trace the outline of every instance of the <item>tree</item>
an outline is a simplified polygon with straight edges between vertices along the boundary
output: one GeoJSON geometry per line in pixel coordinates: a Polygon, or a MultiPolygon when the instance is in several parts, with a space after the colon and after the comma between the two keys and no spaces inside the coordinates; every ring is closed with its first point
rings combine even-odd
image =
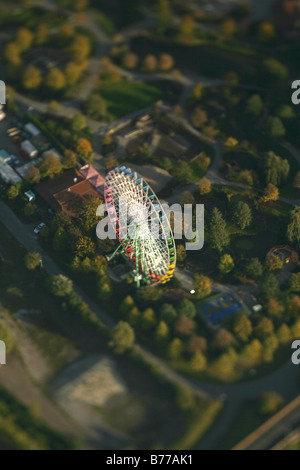
{"type": "Polygon", "coordinates": [[[154,336],[156,341],[161,342],[166,342],[169,336],[169,328],[166,322],[162,320],[161,320],[158,325],[155,331],[155,335],[154,336]]]}
{"type": "Polygon", "coordinates": [[[112,295],[112,285],[109,277],[107,276],[100,276],[98,279],[97,288],[98,286],[98,297],[101,299],[107,299],[111,297],[112,295]]]}
{"type": "Polygon", "coordinates": [[[187,318],[194,319],[196,315],[196,308],[193,302],[185,298],[181,300],[177,309],[178,315],[181,316],[183,315],[187,317],[187,318]]]}
{"type": "Polygon", "coordinates": [[[191,115],[190,120],[192,125],[197,128],[201,128],[201,126],[207,122],[208,118],[206,111],[197,106],[193,111],[191,115]]]}
{"type": "Polygon", "coordinates": [[[47,24],[46,23],[42,23],[38,25],[35,33],[35,37],[34,39],[35,45],[40,46],[46,43],[48,38],[49,33],[49,29],[47,24]]]}
{"type": "Polygon", "coordinates": [[[277,116],[282,119],[294,119],[296,116],[294,110],[291,105],[287,105],[283,104],[285,105],[280,106],[277,111],[277,116]]]}
{"type": "Polygon", "coordinates": [[[149,303],[155,302],[161,299],[163,292],[161,289],[158,289],[154,286],[150,286],[144,289],[140,289],[138,293],[138,297],[142,303],[146,304],[147,308],[149,303]]]}
{"type": "Polygon", "coordinates": [[[47,177],[52,178],[56,175],[61,173],[62,171],[62,164],[60,160],[57,155],[53,154],[50,154],[42,161],[39,167],[39,170],[42,176],[43,177],[47,177]]]}
{"type": "Polygon", "coordinates": [[[268,183],[267,187],[264,190],[263,196],[262,197],[262,201],[265,202],[274,201],[278,200],[279,196],[279,192],[278,187],[271,183],[268,183]]]}
{"type": "Polygon", "coordinates": [[[15,199],[19,194],[19,189],[15,186],[10,186],[7,192],[7,195],[8,199],[15,199]]]}
{"type": "Polygon", "coordinates": [[[181,35],[184,40],[189,40],[191,39],[194,32],[195,26],[195,21],[193,17],[189,15],[185,15],[182,19],[179,28],[181,35]]]}
{"type": "Polygon", "coordinates": [[[75,252],[78,257],[82,258],[86,256],[93,256],[95,253],[95,244],[91,239],[91,238],[87,236],[84,236],[80,238],[76,244],[75,252]]]}
{"type": "Polygon", "coordinates": [[[197,273],[194,277],[194,282],[193,282],[195,293],[196,298],[199,299],[206,297],[211,294],[211,288],[212,282],[210,278],[204,275],[198,274],[197,273]]]}
{"type": "Polygon", "coordinates": [[[16,42],[21,52],[22,51],[23,52],[30,49],[31,46],[34,38],[34,36],[29,29],[22,27],[18,29],[16,36],[16,42]]]}
{"type": "Polygon", "coordinates": [[[148,308],[143,312],[142,316],[141,325],[144,330],[148,330],[154,327],[156,323],[156,319],[154,310],[152,308],[148,308]]]}
{"type": "Polygon", "coordinates": [[[232,344],[233,340],[233,336],[229,331],[224,328],[220,328],[215,334],[213,341],[213,345],[215,349],[220,350],[225,350],[229,348],[232,344]]]}
{"type": "Polygon", "coordinates": [[[58,252],[62,252],[66,250],[68,242],[68,236],[65,229],[63,227],[59,227],[54,234],[52,241],[52,245],[54,250],[58,252]]]}
{"type": "Polygon", "coordinates": [[[174,66],[174,61],[173,57],[170,54],[164,53],[159,56],[159,68],[163,71],[167,71],[171,70],[174,66]]]}
{"type": "Polygon", "coordinates": [[[79,211],[80,224],[88,234],[92,230],[94,230],[99,220],[97,214],[97,210],[99,206],[103,202],[96,197],[90,197],[85,199],[79,211]]]}
{"type": "Polygon", "coordinates": [[[199,100],[202,98],[204,90],[203,84],[201,82],[197,84],[193,87],[193,88],[189,96],[189,98],[193,101],[199,100]]]}
{"type": "Polygon", "coordinates": [[[283,265],[283,260],[274,254],[272,254],[267,257],[266,262],[265,264],[267,269],[270,271],[274,271],[282,269],[283,265]]]}
{"type": "Polygon", "coordinates": [[[275,59],[269,58],[264,60],[263,65],[264,68],[267,73],[272,77],[278,79],[286,80],[289,76],[289,72],[288,68],[278,61],[275,59]]]}
{"type": "Polygon", "coordinates": [[[176,404],[179,409],[185,411],[189,410],[193,410],[196,404],[195,396],[193,391],[188,387],[184,386],[179,386],[181,387],[177,387],[177,389],[176,404]]]}
{"type": "Polygon", "coordinates": [[[204,195],[210,193],[211,191],[211,185],[210,181],[206,178],[202,178],[199,183],[199,187],[198,185],[200,195],[204,195]]]}
{"type": "Polygon", "coordinates": [[[247,102],[246,108],[246,112],[252,115],[257,117],[258,116],[261,114],[263,107],[263,103],[261,97],[257,94],[255,94],[251,96],[247,102]]]}
{"type": "Polygon", "coordinates": [[[65,149],[62,161],[63,168],[66,169],[75,168],[77,163],[76,153],[69,149],[65,149]]]}
{"type": "Polygon", "coordinates": [[[260,414],[264,416],[268,416],[273,414],[277,412],[283,405],[284,404],[284,400],[282,396],[273,390],[272,392],[264,392],[262,395],[260,402],[259,410],[260,414]]]}
{"type": "Polygon", "coordinates": [[[5,61],[15,66],[19,66],[21,63],[21,51],[18,44],[15,42],[8,42],[4,47],[3,54],[5,61]]]}
{"type": "Polygon", "coordinates": [[[63,275],[59,274],[61,275],[54,276],[52,277],[51,288],[52,293],[57,297],[65,297],[70,296],[73,291],[73,284],[71,280],[67,277],[63,275]]]}
{"type": "Polygon", "coordinates": [[[265,167],[266,177],[267,183],[271,183],[278,186],[284,181],[286,180],[289,174],[290,168],[289,163],[287,159],[282,159],[273,152],[268,152],[265,162],[265,167]]]}
{"type": "Polygon", "coordinates": [[[251,225],[252,221],[252,213],[250,208],[248,204],[242,201],[238,201],[234,208],[233,216],[232,218],[233,222],[237,225],[243,230],[250,225],[251,225]]]}
{"type": "Polygon", "coordinates": [[[27,252],[24,259],[26,268],[30,270],[33,270],[40,266],[42,258],[41,257],[40,253],[36,252],[27,252]]]}
{"type": "Polygon", "coordinates": [[[190,191],[187,190],[182,193],[180,197],[180,203],[182,206],[186,204],[193,204],[195,201],[195,199],[193,195],[190,191]]]}
{"type": "Polygon", "coordinates": [[[281,318],[281,316],[285,309],[282,303],[277,299],[275,298],[271,298],[267,300],[266,308],[268,315],[276,319],[277,318],[281,318]]]}
{"type": "Polygon", "coordinates": [[[132,70],[136,68],[138,63],[138,57],[135,53],[131,52],[127,52],[124,56],[122,61],[123,67],[128,69],[132,70]]]}
{"type": "Polygon", "coordinates": [[[168,347],[167,354],[170,359],[177,359],[182,355],[184,347],[182,341],[178,338],[174,338],[170,343],[168,347]]]}
{"type": "Polygon", "coordinates": [[[150,146],[147,142],[145,142],[139,147],[138,151],[139,155],[140,156],[142,160],[146,160],[146,161],[150,159],[152,155],[152,150],[150,146]]]}
{"type": "Polygon", "coordinates": [[[300,172],[299,170],[296,174],[296,177],[295,175],[293,186],[298,189],[300,188],[300,172]]]}
{"type": "Polygon", "coordinates": [[[278,328],[276,334],[280,344],[284,344],[288,343],[291,339],[291,332],[288,326],[284,323],[278,328]]]}
{"type": "Polygon", "coordinates": [[[143,64],[145,71],[152,72],[156,70],[158,66],[157,60],[155,56],[152,54],[148,54],[145,58],[143,64]]]}
{"type": "Polygon", "coordinates": [[[90,141],[85,138],[79,138],[76,146],[76,150],[78,154],[82,157],[86,158],[90,158],[93,152],[93,149],[90,141]]]}
{"type": "Polygon", "coordinates": [[[54,91],[59,91],[66,87],[66,80],[65,76],[63,72],[57,68],[52,68],[48,73],[45,78],[45,86],[51,90],[54,91]]]}
{"type": "Polygon", "coordinates": [[[216,249],[218,252],[222,252],[230,243],[230,238],[226,228],[226,223],[222,216],[221,212],[215,207],[212,212],[211,220],[209,228],[209,242],[212,248],[216,249]]]}
{"type": "Polygon", "coordinates": [[[267,130],[269,137],[276,139],[282,137],[286,134],[286,130],[280,118],[276,116],[269,116],[267,120],[267,130]]]}
{"type": "Polygon", "coordinates": [[[263,342],[264,352],[264,361],[267,362],[272,362],[274,358],[274,353],[278,347],[279,343],[278,339],[274,333],[270,334],[270,336],[269,334],[263,342]]]}
{"type": "Polygon", "coordinates": [[[206,352],[207,348],[207,342],[206,338],[199,336],[192,336],[189,340],[187,344],[187,348],[186,348],[188,353],[193,355],[196,352],[206,352]]]}
{"type": "Polygon", "coordinates": [[[263,266],[261,262],[260,262],[258,258],[252,258],[248,263],[246,267],[246,272],[251,278],[256,279],[260,278],[263,274],[263,266]]]}
{"type": "Polygon", "coordinates": [[[184,245],[176,245],[176,251],[177,257],[176,255],[177,261],[180,265],[183,265],[185,261],[186,257],[186,251],[184,245]]]}
{"type": "Polygon", "coordinates": [[[184,315],[182,315],[175,321],[174,328],[175,334],[181,337],[190,336],[195,332],[196,326],[195,322],[191,319],[184,315]]]}
{"type": "Polygon", "coordinates": [[[261,340],[267,339],[266,338],[267,336],[273,333],[274,329],[274,326],[272,320],[268,318],[263,318],[263,319],[259,321],[254,330],[255,335],[261,340]]]}
{"type": "Polygon", "coordinates": [[[219,271],[223,274],[226,274],[232,271],[234,267],[234,261],[230,254],[225,254],[221,256],[220,261],[218,267],[219,271]]]}
{"type": "Polygon", "coordinates": [[[173,175],[176,181],[180,184],[185,184],[190,182],[193,178],[193,171],[192,169],[187,162],[183,161],[178,161],[173,170],[173,175]]]}
{"type": "Polygon", "coordinates": [[[38,168],[34,166],[32,166],[27,170],[26,175],[26,179],[29,183],[34,184],[38,183],[39,182],[41,177],[40,172],[38,168]]]}
{"type": "Polygon", "coordinates": [[[71,122],[71,130],[77,133],[86,128],[87,126],[86,119],[84,115],[77,113],[76,113],[73,118],[71,122]]]}
{"type": "Polygon", "coordinates": [[[290,223],[288,224],[287,231],[287,236],[288,240],[292,243],[297,243],[297,245],[300,241],[300,206],[296,206],[290,213],[290,223]]]}
{"type": "Polygon", "coordinates": [[[85,64],[79,64],[75,62],[71,61],[67,63],[67,64],[64,71],[67,85],[72,86],[74,86],[79,80],[80,79],[85,68],[85,64]]]}
{"type": "Polygon", "coordinates": [[[269,22],[262,22],[259,26],[258,35],[261,40],[265,41],[274,38],[275,34],[275,30],[274,25],[269,22]]]}
{"type": "Polygon", "coordinates": [[[35,213],[36,209],[36,206],[30,202],[28,202],[25,206],[24,210],[24,214],[26,217],[30,217],[31,216],[35,213]]]}
{"type": "Polygon", "coordinates": [[[191,358],[189,363],[192,370],[196,372],[200,372],[206,369],[207,363],[207,362],[206,358],[202,352],[198,351],[191,358]]]}
{"type": "Polygon", "coordinates": [[[166,303],[164,303],[161,307],[160,312],[160,316],[161,320],[162,320],[168,324],[171,324],[177,319],[178,315],[176,310],[173,305],[166,303]]]}
{"type": "Polygon", "coordinates": [[[169,0],[157,0],[157,5],[156,3],[158,19],[160,28],[160,31],[163,33],[170,26],[172,18],[172,11],[171,7],[170,2],[169,0]]]}
{"type": "Polygon", "coordinates": [[[127,314],[135,305],[134,299],[129,295],[125,297],[125,298],[122,302],[120,308],[120,312],[123,314],[127,314]]]}
{"type": "Polygon", "coordinates": [[[14,337],[11,330],[10,330],[8,326],[4,324],[3,319],[0,324],[0,337],[2,341],[4,341],[6,349],[6,353],[10,353],[13,349],[14,345],[14,337]]]}
{"type": "Polygon", "coordinates": [[[30,65],[25,68],[22,79],[22,84],[24,88],[29,90],[33,90],[37,89],[41,85],[42,79],[42,75],[40,70],[36,67],[32,65],[30,65]]]}
{"type": "Polygon", "coordinates": [[[117,354],[123,354],[126,352],[131,350],[134,344],[135,338],[135,333],[133,329],[127,322],[123,321],[119,321],[117,325],[113,328],[109,345],[113,350],[117,354]]]}
{"type": "Polygon", "coordinates": [[[238,339],[243,342],[246,343],[251,335],[253,330],[251,321],[250,320],[247,316],[246,314],[239,314],[235,319],[233,323],[233,331],[238,339]]]}
{"type": "Polygon", "coordinates": [[[289,288],[291,291],[300,292],[300,273],[292,273],[289,279],[289,288]]]}
{"type": "Polygon", "coordinates": [[[300,314],[300,297],[297,295],[293,295],[288,301],[288,306],[287,304],[288,310],[291,314],[293,318],[298,318],[300,314]]]}
{"type": "Polygon", "coordinates": [[[247,368],[252,367],[260,363],[262,359],[263,353],[263,347],[260,341],[259,340],[255,338],[248,344],[243,348],[241,353],[240,356],[240,361],[243,366],[247,368]]]}
{"type": "Polygon", "coordinates": [[[72,44],[70,49],[73,54],[74,60],[79,63],[83,61],[90,55],[91,51],[91,45],[90,41],[87,36],[81,35],[77,35],[74,40],[72,44]]]}
{"type": "Polygon", "coordinates": [[[223,33],[227,35],[227,36],[231,36],[235,34],[236,30],[236,22],[233,18],[229,18],[223,22],[222,25],[222,29],[223,33]]]}
{"type": "Polygon", "coordinates": [[[270,297],[275,297],[278,292],[278,287],[279,289],[278,282],[276,276],[272,273],[267,273],[264,277],[261,283],[261,289],[263,296],[267,299],[272,298],[270,297]]]}
{"type": "Polygon", "coordinates": [[[107,115],[107,106],[106,102],[102,97],[97,94],[94,93],[89,96],[85,106],[86,112],[89,116],[96,120],[100,120],[104,119],[107,115]]]}
{"type": "Polygon", "coordinates": [[[210,157],[209,156],[204,153],[206,152],[201,152],[196,161],[197,162],[197,166],[203,171],[206,171],[210,165],[211,161],[210,157]]]}

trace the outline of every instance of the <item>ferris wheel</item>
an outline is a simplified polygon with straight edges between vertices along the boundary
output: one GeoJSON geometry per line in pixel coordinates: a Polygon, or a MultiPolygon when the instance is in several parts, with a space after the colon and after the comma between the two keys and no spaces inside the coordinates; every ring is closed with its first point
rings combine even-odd
{"type": "Polygon", "coordinates": [[[119,245],[108,259],[112,259],[118,255],[122,255],[132,263],[134,277],[138,288],[144,284],[163,284],[172,279],[176,263],[176,252],[174,239],[168,218],[160,202],[152,189],[145,180],[134,171],[124,166],[114,168],[109,172],[105,180],[104,195],[106,207],[110,221],[115,231],[119,245]]]}

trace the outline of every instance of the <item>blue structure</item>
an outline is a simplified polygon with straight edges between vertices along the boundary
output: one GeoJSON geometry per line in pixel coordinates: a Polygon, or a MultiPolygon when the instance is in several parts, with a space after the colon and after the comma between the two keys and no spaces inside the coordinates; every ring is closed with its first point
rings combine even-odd
{"type": "Polygon", "coordinates": [[[212,328],[216,328],[222,324],[227,318],[240,311],[244,311],[243,305],[233,296],[229,294],[229,295],[222,296],[200,307],[199,307],[198,311],[206,323],[212,328]]]}

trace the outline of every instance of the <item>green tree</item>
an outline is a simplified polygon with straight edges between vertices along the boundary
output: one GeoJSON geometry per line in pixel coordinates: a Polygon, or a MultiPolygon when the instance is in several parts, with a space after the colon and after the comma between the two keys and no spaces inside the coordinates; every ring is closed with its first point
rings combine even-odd
{"type": "Polygon", "coordinates": [[[290,213],[290,223],[288,224],[287,231],[287,236],[288,240],[292,243],[299,244],[300,240],[300,206],[296,206],[290,213]]]}
{"type": "Polygon", "coordinates": [[[234,261],[230,254],[225,254],[221,256],[220,261],[218,267],[219,271],[223,274],[226,274],[232,271],[234,267],[234,261]]]}
{"type": "Polygon", "coordinates": [[[73,291],[73,284],[71,280],[67,277],[66,276],[59,274],[61,275],[54,276],[52,277],[51,288],[52,293],[57,297],[66,297],[71,295],[73,291]]]}
{"type": "Polygon", "coordinates": [[[271,183],[278,186],[284,181],[286,180],[289,174],[290,167],[289,163],[287,159],[283,159],[278,156],[273,152],[268,152],[265,162],[265,167],[266,177],[267,183],[271,183]]]}
{"type": "Polygon", "coordinates": [[[154,327],[156,323],[156,319],[154,310],[153,309],[149,307],[143,312],[141,321],[141,325],[144,330],[148,330],[154,327]]]}
{"type": "Polygon", "coordinates": [[[161,342],[165,342],[168,340],[169,334],[169,328],[166,322],[162,320],[161,320],[158,325],[155,331],[155,335],[154,336],[156,341],[161,342]]]}
{"type": "Polygon", "coordinates": [[[96,120],[101,120],[106,118],[107,114],[107,104],[105,100],[100,96],[98,94],[92,93],[94,94],[91,94],[87,101],[85,105],[85,108],[87,115],[96,120]]]}
{"type": "Polygon", "coordinates": [[[62,163],[63,168],[66,169],[75,168],[77,163],[76,153],[69,149],[66,149],[63,156],[62,163]]]}
{"type": "Polygon", "coordinates": [[[288,343],[291,339],[292,335],[290,330],[286,323],[284,323],[277,329],[276,334],[280,344],[284,344],[288,343]]]}
{"type": "Polygon", "coordinates": [[[292,291],[296,292],[300,292],[300,273],[292,273],[289,279],[289,289],[292,291]]]}
{"type": "Polygon", "coordinates": [[[177,309],[178,315],[181,316],[183,315],[187,317],[187,318],[194,319],[197,311],[195,306],[193,302],[185,298],[180,301],[180,302],[177,309]]]}
{"type": "Polygon", "coordinates": [[[286,134],[286,130],[280,118],[276,116],[269,116],[267,120],[267,130],[269,137],[276,139],[282,137],[286,134]]]}
{"type": "Polygon", "coordinates": [[[263,107],[263,103],[261,97],[257,94],[253,94],[249,99],[247,103],[246,109],[247,113],[257,117],[258,116],[261,114],[263,107]]]}
{"type": "Polygon", "coordinates": [[[251,225],[252,221],[252,212],[248,204],[242,201],[238,201],[235,206],[234,209],[233,216],[232,218],[234,223],[240,227],[243,230],[250,225],[251,225]]]}
{"type": "Polygon", "coordinates": [[[177,262],[181,265],[183,265],[185,261],[186,257],[186,251],[184,245],[178,245],[180,244],[176,245],[177,262]]]}
{"type": "Polygon", "coordinates": [[[265,265],[268,270],[271,271],[281,270],[283,266],[283,260],[274,254],[272,254],[267,257],[265,265]]]}
{"type": "Polygon", "coordinates": [[[190,360],[189,364],[190,364],[191,369],[196,372],[201,372],[205,370],[207,365],[207,362],[206,358],[203,353],[199,351],[194,354],[190,360]]]}
{"type": "Polygon", "coordinates": [[[173,175],[177,183],[181,184],[185,184],[191,182],[193,178],[193,171],[192,169],[187,162],[183,161],[180,160],[175,166],[173,170],[173,175]]]}
{"type": "Polygon", "coordinates": [[[241,314],[237,316],[236,317],[233,323],[233,331],[238,339],[243,342],[247,342],[253,331],[252,324],[249,318],[248,318],[246,314],[241,314]]]}
{"type": "Polygon", "coordinates": [[[98,284],[97,282],[98,290],[98,295],[100,299],[107,299],[111,297],[113,292],[112,289],[112,285],[109,277],[107,276],[100,276],[98,279],[98,284]]]}
{"type": "Polygon", "coordinates": [[[21,63],[21,51],[18,44],[15,42],[9,42],[4,46],[3,55],[6,62],[15,66],[19,66],[21,63]]]}
{"type": "Polygon", "coordinates": [[[264,277],[261,283],[261,289],[263,296],[267,299],[272,298],[270,297],[275,297],[278,292],[279,288],[278,283],[276,276],[272,273],[267,273],[264,277]]]}
{"type": "Polygon", "coordinates": [[[7,195],[8,199],[14,199],[19,195],[19,191],[18,187],[14,186],[10,186],[7,192],[7,195]]]}
{"type": "Polygon", "coordinates": [[[264,60],[263,65],[263,66],[265,70],[270,76],[275,78],[277,79],[281,79],[286,80],[289,76],[289,71],[287,67],[282,64],[277,60],[275,59],[269,58],[264,60]]]}
{"type": "Polygon", "coordinates": [[[25,206],[24,210],[24,214],[26,217],[30,217],[31,216],[35,213],[36,209],[36,206],[30,202],[28,202],[25,206]]]}
{"type": "Polygon", "coordinates": [[[159,24],[159,29],[161,33],[165,32],[167,28],[171,25],[172,15],[170,0],[157,0],[156,5],[159,24]]]}
{"type": "Polygon", "coordinates": [[[226,223],[222,216],[221,212],[217,208],[213,208],[209,229],[209,242],[212,248],[216,249],[218,252],[222,252],[230,243],[230,238],[226,227],[226,223]]]}
{"type": "Polygon", "coordinates": [[[203,298],[207,297],[211,292],[211,288],[212,282],[210,278],[204,275],[198,274],[197,273],[194,277],[194,282],[193,282],[195,293],[196,298],[200,299],[203,298]]]}
{"type": "Polygon", "coordinates": [[[127,314],[135,305],[134,299],[129,295],[125,297],[121,304],[120,308],[120,312],[123,314],[127,314]]]}
{"type": "Polygon", "coordinates": [[[59,227],[55,232],[52,241],[52,245],[54,250],[58,252],[62,252],[66,250],[67,249],[68,241],[68,236],[65,229],[63,227],[59,227]]]}
{"type": "Polygon", "coordinates": [[[59,174],[62,172],[62,164],[60,160],[57,155],[53,154],[49,154],[51,155],[46,156],[39,166],[39,170],[43,178],[44,177],[49,177],[50,179],[59,174]]]}
{"type": "Polygon", "coordinates": [[[262,340],[266,339],[269,335],[273,333],[274,329],[274,326],[272,320],[268,318],[263,318],[263,319],[259,321],[254,330],[254,334],[261,340],[262,340]]]}
{"type": "Polygon", "coordinates": [[[123,321],[119,321],[117,325],[113,328],[109,345],[116,354],[123,354],[126,352],[131,350],[134,344],[135,340],[135,333],[133,328],[127,322],[123,321]]]}
{"type": "Polygon", "coordinates": [[[39,252],[29,252],[27,253],[26,254],[24,260],[26,268],[30,270],[33,270],[40,266],[42,258],[39,252]]]}
{"type": "Polygon", "coordinates": [[[71,122],[71,127],[72,131],[77,133],[86,128],[87,126],[86,119],[84,115],[77,113],[76,113],[73,118],[71,122]]]}
{"type": "Polygon", "coordinates": [[[182,355],[184,347],[182,342],[181,339],[177,338],[174,338],[170,343],[168,347],[167,353],[169,358],[172,359],[178,359],[182,355]]]}
{"type": "Polygon", "coordinates": [[[165,303],[161,306],[160,311],[160,316],[161,320],[162,320],[168,324],[171,324],[177,319],[178,315],[176,310],[173,306],[173,305],[166,303],[165,303]]]}
{"type": "Polygon", "coordinates": [[[244,347],[240,355],[240,359],[243,366],[247,368],[252,367],[260,363],[262,359],[263,355],[263,347],[261,343],[258,339],[253,339],[250,343],[245,346],[244,347]]]}
{"type": "Polygon", "coordinates": [[[91,45],[90,41],[88,37],[83,35],[77,35],[74,40],[72,44],[70,49],[73,54],[74,60],[79,63],[85,60],[90,55],[91,51],[91,45]]]}

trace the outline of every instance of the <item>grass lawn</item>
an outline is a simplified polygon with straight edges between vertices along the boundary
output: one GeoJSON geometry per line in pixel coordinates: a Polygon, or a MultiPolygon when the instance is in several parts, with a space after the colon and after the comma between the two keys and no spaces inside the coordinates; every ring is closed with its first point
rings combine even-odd
{"type": "Polygon", "coordinates": [[[116,83],[104,83],[99,90],[99,94],[106,100],[108,112],[112,118],[117,119],[125,115],[138,110],[154,105],[156,101],[163,99],[163,94],[159,86],[154,83],[147,83],[141,82],[133,83],[124,80],[116,83]]]}

